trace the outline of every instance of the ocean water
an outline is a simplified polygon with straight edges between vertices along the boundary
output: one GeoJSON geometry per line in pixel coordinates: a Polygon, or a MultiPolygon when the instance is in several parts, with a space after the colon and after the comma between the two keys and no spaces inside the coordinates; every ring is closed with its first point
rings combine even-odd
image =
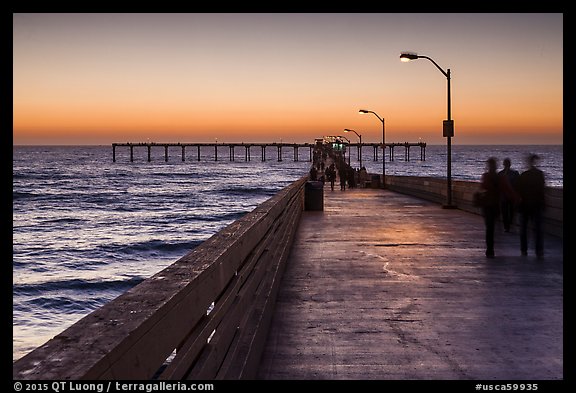
{"type": "MultiPolygon", "coordinates": [[[[195,148],[188,148],[186,161],[182,162],[180,149],[169,150],[169,162],[164,162],[164,148],[152,148],[152,162],[147,162],[147,148],[135,148],[134,162],[130,162],[128,147],[116,147],[116,162],[112,161],[112,146],[13,146],[13,361],[18,359],[65,329],[84,316],[175,261],[218,231],[250,211],[289,184],[307,174],[310,165],[308,149],[299,149],[299,161],[294,161],[292,147],[283,148],[283,160],[278,162],[276,148],[267,148],[267,161],[261,162],[261,148],[251,149],[251,162],[245,162],[244,149],[236,149],[235,161],[229,161],[229,150],[225,145],[218,150],[218,161],[214,161],[214,148],[201,150],[201,161],[197,161],[195,148]]],[[[494,156],[501,160],[509,156],[513,167],[522,172],[526,155],[531,152],[541,155],[540,168],[544,171],[548,186],[563,187],[563,146],[456,146],[452,146],[452,177],[456,180],[480,180],[486,158],[494,156]]],[[[427,146],[425,162],[420,160],[420,148],[411,147],[409,162],[404,159],[404,148],[395,147],[395,161],[386,161],[386,174],[446,177],[446,146],[427,146]]],[[[363,148],[363,163],[370,173],[382,173],[382,161],[373,161],[373,148],[363,148]]],[[[359,162],[353,147],[350,162],[358,168],[359,162]]]]}

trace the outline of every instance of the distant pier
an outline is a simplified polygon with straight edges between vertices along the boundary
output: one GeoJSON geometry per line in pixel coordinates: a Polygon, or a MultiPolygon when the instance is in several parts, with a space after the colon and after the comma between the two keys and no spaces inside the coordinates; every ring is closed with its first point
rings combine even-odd
{"type": "MultiPolygon", "coordinates": [[[[313,150],[318,145],[310,143],[296,144],[298,143],[167,143],[145,142],[128,142],[124,143],[112,143],[113,157],[113,162],[116,162],[116,147],[129,147],[130,151],[130,161],[134,162],[134,147],[147,147],[147,161],[151,162],[151,153],[152,147],[157,147],[164,148],[164,160],[168,163],[169,153],[169,147],[181,147],[181,160],[186,161],[186,147],[195,149],[197,162],[201,160],[201,147],[214,148],[214,161],[218,161],[218,148],[227,147],[229,151],[228,158],[229,161],[235,161],[235,148],[244,148],[244,161],[251,161],[251,147],[260,147],[261,151],[261,161],[266,161],[266,147],[276,148],[277,154],[277,161],[282,161],[283,155],[283,148],[293,148],[293,161],[299,161],[299,148],[309,149],[309,156],[308,161],[312,162],[313,158],[313,150]]],[[[394,161],[394,147],[404,147],[404,161],[410,161],[410,147],[420,147],[420,161],[426,160],[426,142],[420,142],[414,143],[404,142],[402,143],[386,143],[385,145],[389,150],[389,161],[394,161]]],[[[359,157],[361,149],[365,147],[372,147],[373,151],[373,160],[378,162],[378,150],[382,148],[382,143],[350,143],[348,148],[357,147],[357,157],[359,157]]]]}

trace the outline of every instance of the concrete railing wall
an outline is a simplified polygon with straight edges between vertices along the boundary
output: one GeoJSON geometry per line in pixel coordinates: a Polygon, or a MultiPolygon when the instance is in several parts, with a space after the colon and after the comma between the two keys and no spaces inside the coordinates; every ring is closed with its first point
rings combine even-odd
{"type": "MultiPolygon", "coordinates": [[[[427,177],[403,176],[390,176],[386,175],[386,182],[387,188],[393,191],[415,196],[438,203],[446,203],[447,197],[447,192],[446,179],[427,177]]],[[[563,188],[558,188],[546,187],[546,207],[544,213],[544,231],[554,236],[563,238],[563,188]]],[[[480,189],[480,182],[470,181],[464,181],[452,180],[452,203],[460,209],[478,214],[481,214],[480,208],[473,206],[472,199],[474,193],[480,189]]]]}
{"type": "Polygon", "coordinates": [[[58,335],[13,364],[13,379],[65,380],[70,379],[231,379],[254,378],[268,331],[278,287],[304,205],[305,177],[287,187],[252,211],[214,235],[179,260],[82,319],[58,335]]]}

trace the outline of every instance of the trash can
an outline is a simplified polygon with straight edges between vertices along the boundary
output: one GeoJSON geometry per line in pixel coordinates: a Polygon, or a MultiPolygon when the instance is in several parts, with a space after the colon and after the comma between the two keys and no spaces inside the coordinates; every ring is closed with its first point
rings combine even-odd
{"type": "Polygon", "coordinates": [[[323,189],[324,184],[320,181],[307,181],[305,185],[305,200],[304,206],[305,210],[323,211],[323,197],[324,196],[323,189]]]}
{"type": "Polygon", "coordinates": [[[380,175],[372,175],[371,178],[371,187],[374,188],[380,188],[380,175]]]}

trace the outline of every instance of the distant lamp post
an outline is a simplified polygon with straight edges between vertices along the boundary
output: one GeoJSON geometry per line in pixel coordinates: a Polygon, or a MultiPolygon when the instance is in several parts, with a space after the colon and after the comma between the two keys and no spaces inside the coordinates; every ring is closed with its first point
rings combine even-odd
{"type": "Polygon", "coordinates": [[[361,108],[358,112],[363,114],[370,113],[374,114],[382,123],[382,146],[383,150],[382,155],[383,155],[382,164],[382,176],[383,188],[386,188],[385,167],[385,163],[386,159],[385,154],[385,122],[384,118],[379,116],[378,114],[373,111],[362,109],[361,108]]]}
{"type": "MultiPolygon", "coordinates": [[[[351,143],[349,139],[344,136],[339,135],[339,136],[336,137],[341,140],[341,139],[345,139],[347,142],[347,144],[343,144],[344,163],[345,165],[346,157],[346,146],[351,144],[349,143],[351,143]]],[[[350,165],[350,154],[348,154],[348,165],[350,165]]]]}
{"type": "Polygon", "coordinates": [[[450,86],[451,80],[450,68],[444,71],[434,60],[427,56],[418,55],[414,53],[405,52],[400,54],[400,59],[403,63],[422,58],[427,59],[433,63],[442,73],[447,79],[447,120],[443,120],[443,136],[447,138],[447,198],[446,205],[443,205],[443,208],[453,208],[457,207],[452,204],[452,189],[451,166],[451,139],[454,135],[454,124],[451,118],[451,90],[450,86]]]}
{"type": "Polygon", "coordinates": [[[362,136],[355,131],[356,130],[348,129],[344,129],[344,132],[352,132],[356,134],[358,136],[360,145],[359,146],[359,154],[360,168],[362,168],[362,136]]]}

